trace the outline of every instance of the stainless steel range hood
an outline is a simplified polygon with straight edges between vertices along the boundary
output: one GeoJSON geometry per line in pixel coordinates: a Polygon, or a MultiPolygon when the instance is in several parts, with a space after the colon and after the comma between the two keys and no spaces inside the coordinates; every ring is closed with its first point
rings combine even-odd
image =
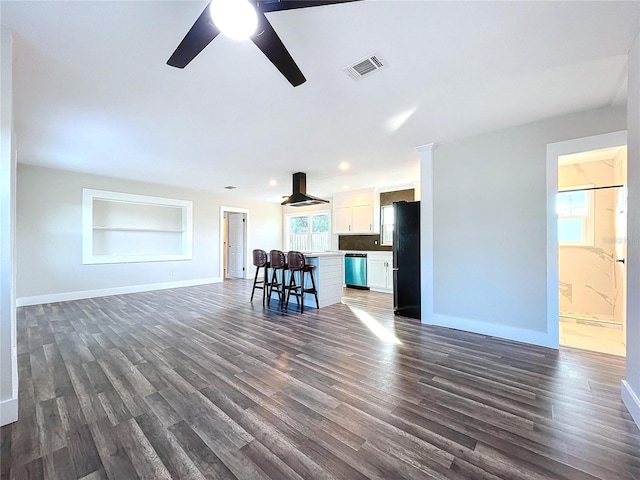
{"type": "Polygon", "coordinates": [[[305,206],[325,203],[329,203],[329,201],[306,194],[306,174],[301,172],[293,173],[293,192],[286,200],[281,203],[281,205],[297,206],[305,206]]]}

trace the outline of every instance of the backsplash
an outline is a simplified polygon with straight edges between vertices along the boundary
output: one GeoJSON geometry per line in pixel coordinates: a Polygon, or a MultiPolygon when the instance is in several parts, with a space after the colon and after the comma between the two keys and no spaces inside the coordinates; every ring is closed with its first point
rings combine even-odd
{"type": "Polygon", "coordinates": [[[380,205],[383,206],[387,205],[391,205],[395,202],[405,201],[410,202],[415,201],[415,189],[408,189],[404,190],[394,191],[380,193],[380,205]]]}
{"type": "Polygon", "coordinates": [[[392,246],[380,246],[380,235],[375,235],[339,235],[339,250],[349,250],[392,251],[392,246]]]}

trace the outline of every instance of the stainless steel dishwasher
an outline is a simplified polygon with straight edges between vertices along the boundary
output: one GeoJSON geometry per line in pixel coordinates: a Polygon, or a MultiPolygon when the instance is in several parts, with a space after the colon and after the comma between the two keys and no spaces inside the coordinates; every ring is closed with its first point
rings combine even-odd
{"type": "Polygon", "coordinates": [[[345,253],[345,284],[347,287],[363,289],[368,289],[367,282],[367,254],[359,253],[345,253]]]}

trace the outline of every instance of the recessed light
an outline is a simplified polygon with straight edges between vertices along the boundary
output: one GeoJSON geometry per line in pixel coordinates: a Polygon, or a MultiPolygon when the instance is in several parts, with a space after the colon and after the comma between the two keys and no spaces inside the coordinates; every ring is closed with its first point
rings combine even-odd
{"type": "Polygon", "coordinates": [[[349,169],[349,163],[345,161],[344,161],[339,164],[339,169],[343,171],[345,171],[349,169]]]}
{"type": "Polygon", "coordinates": [[[272,186],[276,186],[277,184],[277,182],[276,181],[272,179],[272,180],[269,181],[269,185],[272,186]]]}
{"type": "Polygon", "coordinates": [[[343,188],[343,190],[349,190],[349,186],[348,185],[344,185],[343,188]]]}
{"type": "Polygon", "coordinates": [[[230,186],[225,186],[224,189],[232,190],[238,188],[235,186],[228,185],[230,186]]]}

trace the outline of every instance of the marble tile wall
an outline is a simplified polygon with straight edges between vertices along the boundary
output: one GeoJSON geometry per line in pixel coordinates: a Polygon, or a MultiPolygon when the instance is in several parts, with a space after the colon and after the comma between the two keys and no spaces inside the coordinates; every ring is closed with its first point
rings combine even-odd
{"type": "MultiPolygon", "coordinates": [[[[594,214],[593,218],[594,238],[593,245],[583,246],[559,246],[560,314],[585,318],[591,318],[608,321],[615,321],[621,298],[621,279],[616,274],[616,246],[620,241],[616,226],[616,214],[620,188],[594,190],[594,214]]],[[[559,166],[559,188],[563,189],[588,185],[599,186],[614,185],[620,178],[615,160],[606,160],[559,166]]]]}

